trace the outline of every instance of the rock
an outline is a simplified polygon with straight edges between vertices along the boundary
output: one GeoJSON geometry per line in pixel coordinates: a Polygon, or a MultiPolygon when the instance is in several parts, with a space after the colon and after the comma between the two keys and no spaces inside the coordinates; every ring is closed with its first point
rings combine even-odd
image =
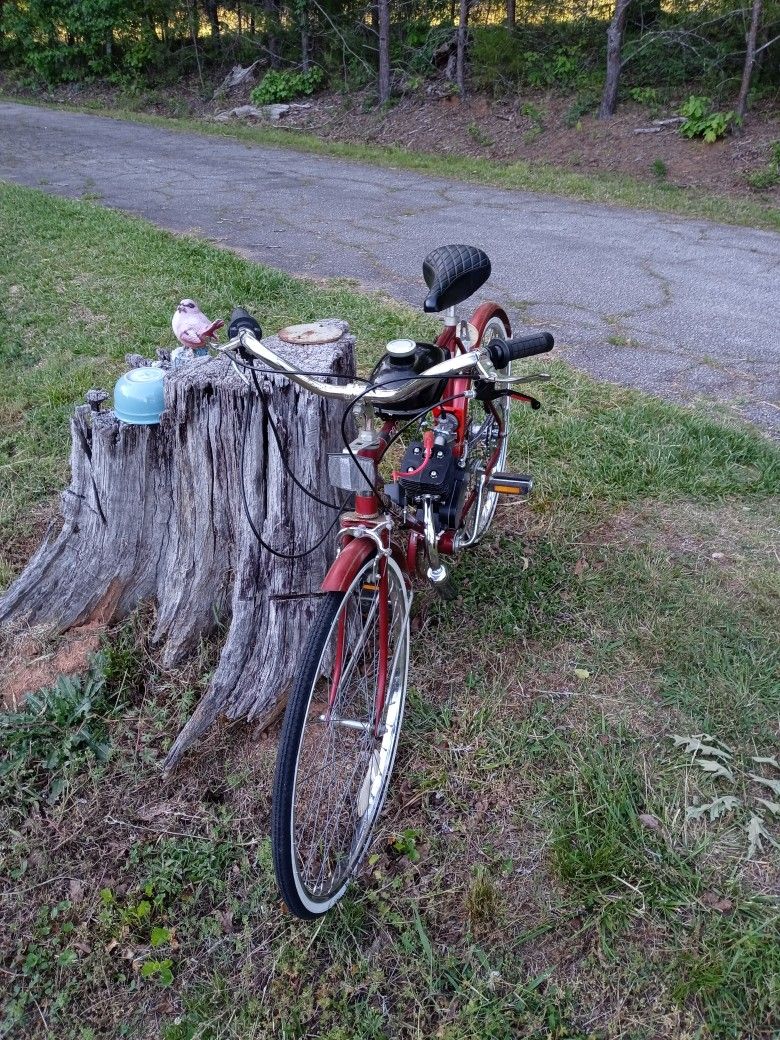
{"type": "Polygon", "coordinates": [[[215,115],[214,120],[220,122],[228,122],[234,119],[246,119],[269,120],[276,123],[281,117],[289,112],[291,107],[289,104],[273,104],[259,107],[252,105],[243,105],[215,115]]]}
{"type": "Polygon", "coordinates": [[[289,104],[273,104],[271,105],[263,106],[262,111],[264,115],[272,121],[278,121],[281,117],[289,112],[291,107],[289,104]]]}

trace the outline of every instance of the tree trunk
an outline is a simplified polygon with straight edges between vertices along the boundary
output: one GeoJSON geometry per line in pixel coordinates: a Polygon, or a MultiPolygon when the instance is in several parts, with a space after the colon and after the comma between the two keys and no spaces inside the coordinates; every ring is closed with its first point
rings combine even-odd
{"type": "Polygon", "coordinates": [[[746,52],[742,79],[736,107],[736,113],[743,120],[746,114],[749,90],[756,61],[757,40],[761,25],[763,5],[763,0],[753,0],[751,23],[746,38],[746,52]]]}
{"type": "MultiPolygon", "coordinates": [[[[93,412],[88,404],[77,408],[72,420],[71,483],[61,498],[62,528],[48,534],[20,577],[0,599],[0,625],[9,628],[41,624],[61,631],[90,622],[119,620],[147,600],[157,605],[154,641],[160,645],[162,666],[174,667],[222,622],[229,625],[220,660],[207,692],[170,750],[165,768],[171,767],[219,714],[270,723],[283,707],[299,651],[315,614],[319,587],[336,544],[335,534],[309,555],[297,560],[281,560],[261,548],[244,514],[241,487],[242,443],[247,502],[253,521],[266,542],[283,553],[302,552],[317,542],[332,523],[336,513],[306,497],[286,474],[269,423],[269,412],[281,435],[285,459],[301,482],[327,501],[337,499],[326,478],[326,451],[341,451],[340,422],[344,405],[315,396],[278,375],[261,376],[262,400],[234,374],[225,358],[195,360],[165,376],[165,411],[158,425],[143,426],[121,423],[111,411],[93,412]]],[[[293,346],[268,337],[269,345],[301,368],[344,375],[354,372],[354,340],[344,322],[336,322],[336,341],[320,346],[293,346]]]]}
{"type": "Polygon", "coordinates": [[[265,27],[267,35],[267,47],[271,67],[278,68],[280,64],[280,40],[278,35],[279,17],[279,0],[263,0],[263,8],[265,16],[265,27]]]}
{"type": "Polygon", "coordinates": [[[460,13],[457,36],[456,81],[462,97],[466,95],[466,54],[470,0],[460,0],[460,13]]]}
{"type": "Polygon", "coordinates": [[[615,10],[607,32],[607,61],[606,80],[598,115],[600,119],[606,119],[614,115],[616,109],[620,75],[622,66],[621,54],[626,25],[628,10],[631,0],[616,0],[615,10]]]}
{"type": "Polygon", "coordinates": [[[217,0],[204,0],[204,6],[208,19],[211,30],[211,34],[214,39],[219,39],[220,28],[218,16],[218,5],[217,0]]]}
{"type": "Polygon", "coordinates": [[[381,105],[390,100],[390,9],[389,0],[379,0],[378,6],[379,50],[379,99],[381,105]]]}
{"type": "Polygon", "coordinates": [[[515,28],[516,22],[516,7],[515,0],[507,0],[506,8],[507,14],[506,22],[507,26],[510,30],[515,28]]]}

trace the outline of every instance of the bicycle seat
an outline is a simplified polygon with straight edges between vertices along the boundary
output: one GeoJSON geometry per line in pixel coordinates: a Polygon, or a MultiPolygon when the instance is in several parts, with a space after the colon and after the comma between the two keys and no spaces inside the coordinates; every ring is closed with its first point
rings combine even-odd
{"type": "Polygon", "coordinates": [[[491,272],[491,263],[485,252],[476,247],[465,245],[448,245],[437,247],[423,261],[423,275],[430,292],[424,303],[424,312],[437,312],[464,301],[481,287],[489,277],[491,272]]]}

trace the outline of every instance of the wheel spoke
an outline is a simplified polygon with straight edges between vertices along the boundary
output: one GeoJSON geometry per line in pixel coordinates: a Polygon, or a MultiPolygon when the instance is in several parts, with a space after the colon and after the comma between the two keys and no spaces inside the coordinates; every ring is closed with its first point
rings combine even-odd
{"type": "MultiPolygon", "coordinates": [[[[381,591],[378,583],[368,590],[363,587],[376,565],[371,560],[328,616],[328,624],[317,637],[317,656],[312,658],[313,646],[304,661],[313,677],[310,687],[294,690],[289,712],[295,707],[303,716],[290,782],[293,786],[288,819],[275,826],[274,859],[283,894],[294,911],[299,900],[310,914],[339,896],[366,851],[375,819],[383,802],[397,744],[405,696],[409,633],[408,622],[409,604],[401,572],[393,561],[388,561],[388,661],[385,702],[380,719],[375,719],[380,666],[379,607],[381,591]],[[339,626],[342,634],[341,662],[336,662],[339,626]],[[291,897],[286,881],[288,868],[295,880],[291,897]],[[277,831],[289,834],[279,842],[277,831]]],[[[275,812],[284,771],[280,765],[275,784],[275,812]]]]}

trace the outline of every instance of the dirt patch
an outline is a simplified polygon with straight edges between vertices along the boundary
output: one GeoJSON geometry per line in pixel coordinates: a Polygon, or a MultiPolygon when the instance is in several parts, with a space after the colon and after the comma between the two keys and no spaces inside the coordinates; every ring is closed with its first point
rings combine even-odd
{"type": "Polygon", "coordinates": [[[316,98],[309,109],[292,110],[284,125],[339,140],[402,146],[417,151],[510,163],[517,161],[548,164],[583,173],[619,173],[650,183],[663,183],[711,192],[780,201],[780,187],[759,193],[750,189],[745,177],[767,165],[770,144],[780,137],[780,115],[775,107],[767,105],[756,109],[742,134],[730,136],[714,145],[682,139],[675,126],[664,127],[657,133],[635,134],[634,129],[651,127],[653,118],[669,118],[677,113],[672,109],[651,115],[645,107],[626,103],[611,121],[601,122],[591,113],[571,121],[572,99],[545,92],[496,102],[476,95],[468,98],[427,96],[405,98],[387,112],[366,109],[366,99],[333,95],[316,98]]]}
{"type": "Polygon", "coordinates": [[[5,637],[4,658],[8,664],[0,680],[0,702],[4,709],[13,711],[22,708],[28,694],[54,684],[60,676],[80,674],[87,669],[90,657],[97,652],[105,625],[97,621],[73,629],[61,636],[52,635],[51,631],[33,630],[5,637]]]}
{"type": "Polygon", "coordinates": [[[706,504],[686,502],[667,504],[648,502],[618,512],[583,537],[581,563],[583,571],[590,567],[602,567],[598,552],[599,547],[648,545],[665,553],[670,561],[681,563],[689,570],[699,574],[715,570],[734,595],[748,594],[754,566],[773,568],[773,562],[779,560],[777,548],[780,538],[780,527],[776,499],[767,502],[706,504]]]}

